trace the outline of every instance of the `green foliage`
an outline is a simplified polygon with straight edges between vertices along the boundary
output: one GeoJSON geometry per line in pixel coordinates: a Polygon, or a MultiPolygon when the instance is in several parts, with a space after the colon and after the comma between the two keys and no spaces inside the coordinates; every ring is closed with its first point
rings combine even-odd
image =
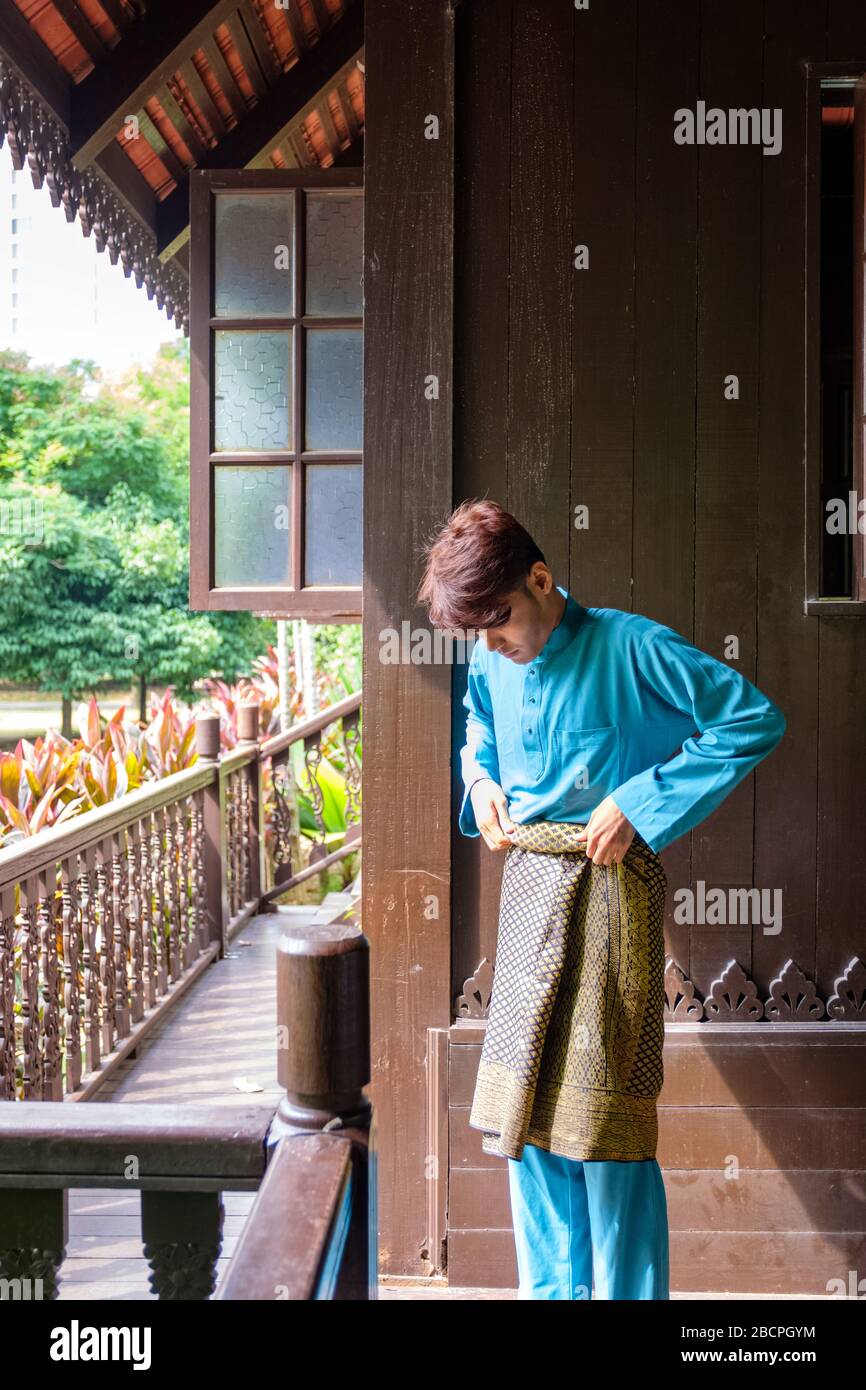
{"type": "Polygon", "coordinates": [[[331,699],[335,701],[362,687],[362,629],[360,624],[318,625],[313,631],[314,659],[317,670],[327,671],[331,675],[334,686],[331,692],[331,699]]]}
{"type": "Polygon", "coordinates": [[[247,613],[203,614],[188,609],[188,345],[166,345],[150,370],[133,369],[118,384],[103,385],[93,364],[78,362],[59,370],[31,366],[24,356],[0,351],[0,575],[4,600],[0,609],[0,677],[72,697],[105,680],[171,684],[183,698],[192,698],[194,682],[209,674],[235,680],[273,639],[274,624],[247,613]]]}

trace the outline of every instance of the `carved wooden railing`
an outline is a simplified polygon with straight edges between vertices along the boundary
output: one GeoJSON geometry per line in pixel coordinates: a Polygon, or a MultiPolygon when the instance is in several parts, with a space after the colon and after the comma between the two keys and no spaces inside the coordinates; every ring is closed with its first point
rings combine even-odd
{"type": "Polygon", "coordinates": [[[270,794],[268,798],[268,817],[273,838],[273,847],[267,861],[274,866],[273,881],[264,886],[263,900],[268,901],[341,860],[359,848],[361,832],[361,787],[360,740],[361,695],[358,691],[316,715],[295,725],[285,733],[267,739],[261,744],[260,757],[265,773],[270,769],[270,794]],[[329,852],[326,846],[326,826],[323,813],[324,797],[316,774],[322,759],[322,734],[337,722],[345,767],[345,818],[347,827],[344,843],[339,849],[329,852]],[[291,747],[303,742],[304,763],[310,783],[310,797],[318,832],[307,866],[300,863],[296,818],[296,800],[291,761],[291,747]]]}
{"type": "Polygon", "coordinates": [[[0,852],[0,1100],[86,1101],[129,1053],[167,1005],[196,978],[254,913],[285,891],[360,847],[358,730],[362,697],[357,693],[272,739],[258,740],[258,706],[240,707],[238,747],[220,758],[218,715],[201,716],[196,722],[197,762],[189,768],[0,852]],[[322,791],[316,780],[325,730],[339,723],[345,752],[348,833],[340,849],[327,851],[322,791]],[[309,864],[301,865],[291,769],[291,748],[302,742],[317,832],[309,864]]]}
{"type": "Polygon", "coordinates": [[[367,940],[355,924],[288,927],[277,949],[277,989],[278,1077],[286,1092],[276,1112],[263,1107],[80,1103],[0,1106],[0,1276],[6,1297],[56,1300],[67,1241],[69,1189],[100,1187],[141,1191],[141,1237],[153,1292],[162,1300],[207,1300],[214,1294],[223,1231],[225,1191],[257,1189],[256,1198],[217,1296],[229,1300],[364,1300],[376,1297],[377,1186],[372,1108],[362,1088],[370,1081],[369,952],[367,940]]]}

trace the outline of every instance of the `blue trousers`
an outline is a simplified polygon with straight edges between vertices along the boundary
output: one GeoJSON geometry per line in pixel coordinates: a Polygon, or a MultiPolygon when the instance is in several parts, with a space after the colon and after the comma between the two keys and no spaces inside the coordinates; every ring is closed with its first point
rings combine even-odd
{"type": "Polygon", "coordinates": [[[580,1161],[557,1155],[526,1143],[521,1161],[508,1158],[509,1186],[519,1278],[518,1299],[590,1299],[594,1275],[596,1299],[669,1299],[668,1228],[666,1196],[662,1174],[656,1159],[637,1161],[580,1161]]]}

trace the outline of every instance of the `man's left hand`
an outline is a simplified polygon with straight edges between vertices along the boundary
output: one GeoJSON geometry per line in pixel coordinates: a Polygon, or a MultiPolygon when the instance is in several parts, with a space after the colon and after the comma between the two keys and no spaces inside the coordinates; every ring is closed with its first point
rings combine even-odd
{"type": "Polygon", "coordinates": [[[621,862],[631,843],[636,832],[635,828],[619,809],[611,795],[603,800],[592,814],[589,821],[577,838],[585,839],[587,857],[595,864],[605,865],[621,862]]]}

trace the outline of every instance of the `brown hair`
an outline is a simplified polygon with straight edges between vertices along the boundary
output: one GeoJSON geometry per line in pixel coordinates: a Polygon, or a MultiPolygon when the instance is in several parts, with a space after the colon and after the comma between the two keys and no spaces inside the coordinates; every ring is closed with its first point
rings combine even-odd
{"type": "Polygon", "coordinates": [[[442,528],[425,547],[426,567],[417,600],[428,605],[430,619],[434,626],[460,629],[496,627],[509,619],[510,607],[502,598],[523,585],[533,564],[544,559],[543,553],[522,525],[498,503],[486,499],[465,501],[453,511],[442,528]]]}

